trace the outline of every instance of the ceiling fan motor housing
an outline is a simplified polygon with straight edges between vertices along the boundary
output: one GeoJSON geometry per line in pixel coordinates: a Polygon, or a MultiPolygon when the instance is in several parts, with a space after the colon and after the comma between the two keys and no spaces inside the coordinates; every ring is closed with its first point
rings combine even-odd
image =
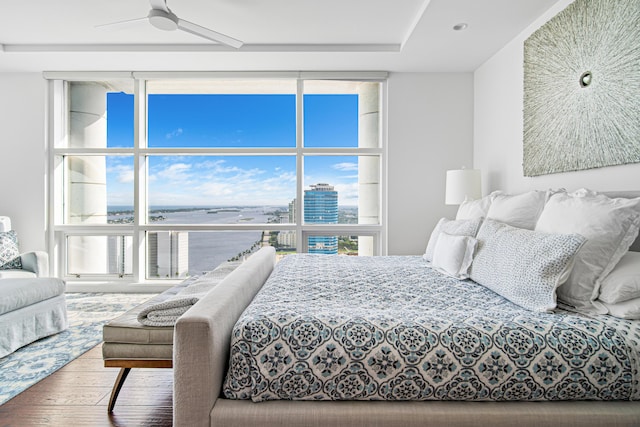
{"type": "Polygon", "coordinates": [[[155,27],[162,30],[169,31],[173,31],[178,29],[178,17],[171,12],[167,12],[163,10],[155,9],[150,9],[148,16],[149,22],[155,27]]]}

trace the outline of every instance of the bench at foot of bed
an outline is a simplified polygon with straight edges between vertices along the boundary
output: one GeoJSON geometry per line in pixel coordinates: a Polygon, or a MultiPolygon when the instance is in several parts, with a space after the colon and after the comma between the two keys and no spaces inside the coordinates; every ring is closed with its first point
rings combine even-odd
{"type": "MultiPolygon", "coordinates": [[[[110,321],[103,327],[103,337],[104,341],[102,349],[104,366],[120,368],[120,372],[113,387],[108,407],[108,412],[112,412],[119,393],[129,373],[132,368],[173,368],[173,344],[174,326],[150,326],[140,323],[138,316],[145,308],[164,302],[174,297],[194,282],[193,278],[189,278],[110,321]]],[[[238,266],[240,262],[228,262],[221,265],[211,272],[199,277],[198,282],[201,286],[203,281],[210,281],[213,287],[227,274],[238,266]]]]}

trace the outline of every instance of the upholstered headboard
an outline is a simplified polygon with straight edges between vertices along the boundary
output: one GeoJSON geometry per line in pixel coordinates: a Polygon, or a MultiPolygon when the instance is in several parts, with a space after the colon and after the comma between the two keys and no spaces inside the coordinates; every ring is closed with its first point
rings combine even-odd
{"type": "MultiPolygon", "coordinates": [[[[603,193],[610,197],[616,197],[633,198],[640,197],[640,191],[608,191],[603,193]]],[[[630,249],[631,251],[640,252],[640,234],[631,246],[630,249]]]]}

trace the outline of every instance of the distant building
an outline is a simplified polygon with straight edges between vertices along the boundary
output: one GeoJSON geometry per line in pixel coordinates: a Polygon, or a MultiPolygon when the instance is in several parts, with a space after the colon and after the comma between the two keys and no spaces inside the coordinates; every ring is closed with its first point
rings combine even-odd
{"type": "MultiPolygon", "coordinates": [[[[296,232],[292,230],[283,230],[278,233],[277,242],[279,247],[286,248],[296,248],[297,244],[296,239],[296,232]]],[[[288,213],[285,219],[283,217],[281,223],[285,223],[294,224],[296,221],[296,197],[288,205],[288,213]]]]}
{"type": "Polygon", "coordinates": [[[189,233],[182,231],[171,231],[167,232],[152,232],[148,233],[148,260],[149,264],[148,269],[150,277],[174,278],[187,277],[189,270],[189,233]]]}
{"type": "Polygon", "coordinates": [[[296,248],[296,232],[291,230],[283,230],[278,233],[277,241],[280,248],[296,248]]]}
{"type": "MultiPolygon", "coordinates": [[[[304,195],[304,223],[334,224],[338,223],[338,192],[334,190],[334,187],[325,183],[319,183],[315,185],[311,185],[309,190],[305,190],[304,195]]],[[[338,236],[310,236],[308,239],[308,252],[319,254],[338,254],[338,236]]]]}
{"type": "Polygon", "coordinates": [[[294,224],[296,221],[296,198],[295,198],[289,203],[288,210],[288,217],[289,223],[294,224]]]}
{"type": "Polygon", "coordinates": [[[132,266],[131,262],[132,258],[132,240],[130,236],[106,236],[108,247],[108,269],[107,274],[128,275],[132,275],[132,266]]]}

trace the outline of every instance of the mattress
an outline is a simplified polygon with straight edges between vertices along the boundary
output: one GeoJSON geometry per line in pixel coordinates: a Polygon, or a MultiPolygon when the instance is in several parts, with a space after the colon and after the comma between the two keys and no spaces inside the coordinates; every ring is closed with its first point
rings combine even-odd
{"type": "Polygon", "coordinates": [[[638,380],[639,366],[640,321],[630,321],[604,315],[592,317],[559,309],[552,313],[530,312],[471,280],[458,280],[438,273],[420,256],[359,257],[295,254],[283,259],[235,325],[232,335],[229,367],[222,390],[228,399],[276,400],[426,400],[501,401],[586,400],[637,400],[640,395],[638,380]]]}

